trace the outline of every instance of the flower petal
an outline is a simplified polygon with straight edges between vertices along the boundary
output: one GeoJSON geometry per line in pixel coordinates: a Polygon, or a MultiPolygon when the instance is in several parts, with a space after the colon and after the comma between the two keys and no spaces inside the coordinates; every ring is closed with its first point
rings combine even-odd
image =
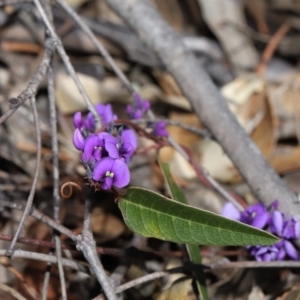
{"type": "Polygon", "coordinates": [[[269,219],[269,213],[267,212],[263,212],[265,213],[257,214],[252,220],[251,225],[257,228],[261,229],[268,223],[269,219]]]}
{"type": "Polygon", "coordinates": [[[73,135],[73,143],[75,147],[79,150],[83,150],[85,146],[85,140],[80,131],[78,128],[76,128],[73,135]]]}
{"type": "Polygon", "coordinates": [[[122,134],[122,138],[125,144],[126,143],[130,143],[133,147],[134,151],[137,147],[137,145],[138,143],[136,135],[134,131],[130,129],[124,129],[122,134]]]}
{"type": "Polygon", "coordinates": [[[103,190],[110,190],[113,184],[113,178],[108,176],[109,177],[105,177],[104,180],[102,187],[103,190]]]}
{"type": "Polygon", "coordinates": [[[133,146],[129,143],[123,143],[120,150],[120,155],[127,158],[127,157],[131,157],[134,152],[134,150],[133,146]]]}
{"type": "Polygon", "coordinates": [[[96,163],[94,169],[93,175],[93,179],[96,181],[100,181],[100,180],[104,179],[105,175],[107,171],[111,171],[115,161],[111,158],[110,157],[106,157],[96,163]]]}
{"type": "Polygon", "coordinates": [[[91,114],[93,113],[88,113],[85,120],[85,126],[87,129],[88,130],[92,132],[95,130],[95,120],[93,115],[91,114]]]}
{"type": "Polygon", "coordinates": [[[230,219],[239,221],[241,215],[237,208],[230,202],[228,202],[223,206],[222,215],[222,216],[230,219]]]}
{"type": "Polygon", "coordinates": [[[291,259],[296,260],[298,259],[298,253],[296,249],[292,243],[290,241],[284,240],[284,247],[287,254],[291,259]]]}
{"type": "Polygon", "coordinates": [[[108,153],[109,157],[116,159],[120,157],[119,150],[116,146],[116,144],[115,143],[107,142],[105,144],[105,148],[108,153]]]}
{"type": "Polygon", "coordinates": [[[127,185],[129,185],[128,184],[130,180],[130,173],[127,165],[123,160],[117,159],[116,159],[112,168],[112,172],[114,173],[113,181],[113,185],[119,188],[121,188],[127,185]]]}
{"type": "Polygon", "coordinates": [[[160,121],[158,122],[154,125],[154,129],[153,133],[158,136],[167,137],[168,135],[168,133],[165,128],[166,124],[166,122],[164,121],[160,121]]]}
{"type": "Polygon", "coordinates": [[[284,259],[286,255],[286,251],[285,251],[284,247],[280,247],[282,248],[279,248],[279,252],[278,252],[276,260],[279,260],[280,261],[284,259]]]}
{"type": "Polygon", "coordinates": [[[102,116],[105,110],[105,105],[100,103],[96,105],[95,104],[95,108],[97,112],[99,115],[99,116],[103,117],[102,116]]]}
{"type": "Polygon", "coordinates": [[[73,121],[73,123],[75,127],[76,128],[82,129],[81,128],[83,125],[82,115],[81,112],[78,112],[74,114],[73,121]]]}
{"type": "Polygon", "coordinates": [[[272,222],[272,226],[274,233],[275,233],[279,236],[282,236],[283,227],[284,223],[284,216],[280,211],[276,210],[275,210],[272,215],[271,222],[272,222]]]}
{"type": "Polygon", "coordinates": [[[257,214],[261,214],[267,211],[265,205],[261,203],[257,203],[253,205],[252,205],[247,208],[247,211],[251,214],[255,213],[257,214]]]}
{"type": "Polygon", "coordinates": [[[99,142],[98,136],[95,134],[93,134],[88,136],[85,142],[84,153],[88,159],[89,158],[92,157],[94,149],[94,148],[98,146],[99,142]]]}

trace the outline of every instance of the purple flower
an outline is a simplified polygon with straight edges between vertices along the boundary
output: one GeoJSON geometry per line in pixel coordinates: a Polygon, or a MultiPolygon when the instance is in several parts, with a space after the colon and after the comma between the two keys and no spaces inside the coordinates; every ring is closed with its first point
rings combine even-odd
{"type": "Polygon", "coordinates": [[[276,235],[282,238],[279,242],[271,246],[264,247],[260,246],[247,246],[246,248],[251,255],[254,256],[257,261],[266,261],[281,260],[288,258],[295,260],[299,259],[298,250],[293,243],[293,240],[299,238],[300,229],[300,225],[298,221],[295,217],[292,217],[288,220],[286,220],[285,215],[278,210],[279,204],[278,200],[275,200],[270,206],[268,211],[265,205],[259,203],[248,207],[244,212],[240,212],[230,203],[226,203],[223,208],[222,215],[231,219],[237,220],[261,229],[263,228],[276,235]]]}
{"type": "Polygon", "coordinates": [[[127,115],[132,119],[139,119],[149,110],[150,106],[150,102],[147,100],[143,100],[138,93],[134,93],[133,98],[134,96],[134,100],[132,105],[128,105],[126,109],[127,115]]]}
{"type": "Polygon", "coordinates": [[[158,122],[154,125],[153,134],[157,136],[167,137],[168,135],[168,133],[165,128],[166,126],[166,122],[164,121],[160,121],[158,122]]]}
{"type": "Polygon", "coordinates": [[[222,210],[222,216],[233,220],[240,221],[241,214],[237,208],[230,202],[229,202],[225,204],[222,210]]]}
{"type": "Polygon", "coordinates": [[[122,138],[120,137],[119,137],[105,143],[105,147],[107,151],[109,156],[114,159],[121,158],[125,160],[129,159],[132,155],[134,151],[134,150],[133,146],[129,143],[123,142],[122,138]]]}
{"type": "Polygon", "coordinates": [[[89,112],[86,117],[84,124],[88,131],[89,130],[90,132],[94,132],[95,130],[95,120],[93,114],[90,112],[89,112]]]}
{"type": "Polygon", "coordinates": [[[133,147],[134,151],[136,149],[138,144],[137,137],[134,131],[130,129],[124,129],[121,136],[122,136],[122,139],[128,143],[130,143],[133,147]]]}
{"type": "MultiPolygon", "coordinates": [[[[104,126],[106,126],[111,122],[112,122],[117,119],[117,116],[113,113],[112,106],[109,104],[106,105],[102,104],[97,104],[95,107],[96,110],[101,119],[102,122],[104,126]]],[[[91,132],[94,132],[95,130],[95,120],[93,115],[90,111],[90,113],[88,113],[84,123],[85,127],[91,132]]]]}
{"type": "Polygon", "coordinates": [[[75,147],[79,150],[83,150],[85,145],[85,140],[79,128],[76,128],[73,135],[73,143],[75,147]]]}
{"type": "Polygon", "coordinates": [[[81,112],[77,112],[76,114],[75,112],[73,119],[73,123],[75,127],[75,128],[82,129],[83,125],[82,115],[81,112]]]}
{"type": "Polygon", "coordinates": [[[286,222],[285,222],[283,230],[282,236],[287,239],[297,239],[299,236],[299,232],[300,228],[298,220],[294,217],[292,217],[286,222]]]}
{"type": "Polygon", "coordinates": [[[245,211],[241,213],[241,222],[245,223],[250,225],[261,229],[267,225],[269,221],[270,217],[269,213],[264,205],[260,203],[258,203],[248,207],[245,211]]]}
{"type": "Polygon", "coordinates": [[[95,164],[93,175],[93,180],[98,181],[102,181],[102,189],[106,190],[111,189],[112,186],[117,186],[115,187],[121,188],[125,186],[129,183],[130,179],[130,173],[128,167],[124,161],[119,159],[115,159],[108,157],[102,159],[95,164]]]}
{"type": "Polygon", "coordinates": [[[113,113],[112,106],[109,104],[106,105],[102,104],[97,104],[95,107],[97,112],[101,118],[104,126],[106,126],[111,122],[112,122],[117,119],[117,116],[113,113]]]}
{"type": "Polygon", "coordinates": [[[295,247],[290,241],[286,240],[283,241],[284,248],[286,252],[286,253],[291,259],[296,260],[299,258],[298,252],[295,247]]]}
{"type": "Polygon", "coordinates": [[[86,140],[84,149],[81,158],[83,162],[93,162],[96,160],[100,160],[102,157],[102,146],[103,146],[100,142],[98,135],[94,134],[90,135],[89,135],[86,140]]]}
{"type": "Polygon", "coordinates": [[[259,248],[254,255],[257,261],[272,261],[276,260],[278,255],[279,251],[277,247],[273,245],[274,246],[270,246],[260,247],[259,248]]]}
{"type": "Polygon", "coordinates": [[[279,236],[280,238],[282,235],[283,228],[284,222],[284,214],[281,212],[277,210],[275,210],[272,214],[271,220],[270,223],[270,228],[271,232],[279,236]]]}
{"type": "Polygon", "coordinates": [[[106,142],[115,140],[115,138],[108,133],[106,132],[102,132],[98,134],[92,134],[88,136],[85,142],[85,145],[84,150],[82,154],[82,161],[85,162],[93,162],[98,161],[107,154],[106,147],[105,149],[106,142]]]}

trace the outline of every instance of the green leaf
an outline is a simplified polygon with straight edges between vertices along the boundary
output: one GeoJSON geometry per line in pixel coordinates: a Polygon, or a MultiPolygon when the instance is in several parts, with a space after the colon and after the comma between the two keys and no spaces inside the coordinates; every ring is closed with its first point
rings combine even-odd
{"type": "Polygon", "coordinates": [[[279,240],[274,236],[266,232],[241,223],[224,218],[216,214],[177,202],[154,192],[145,189],[132,187],[128,189],[127,193],[123,196],[119,202],[119,206],[126,224],[131,230],[146,237],[151,237],[174,242],[187,244],[208,245],[238,245],[242,246],[249,245],[268,245],[276,243],[279,240]]]}
{"type": "MultiPolygon", "coordinates": [[[[186,198],[182,190],[178,186],[174,180],[173,176],[171,174],[169,165],[165,163],[162,163],[158,160],[163,173],[171,193],[173,199],[184,204],[188,204],[186,198]]],[[[202,300],[208,300],[208,294],[205,279],[205,274],[203,269],[199,269],[194,272],[197,288],[202,300]]],[[[191,262],[198,264],[202,264],[202,260],[200,250],[198,245],[186,244],[186,248],[191,262]]]]}
{"type": "Polygon", "coordinates": [[[170,189],[170,192],[174,200],[175,200],[184,204],[187,204],[187,201],[185,196],[182,190],[178,187],[171,174],[170,169],[168,164],[159,162],[160,165],[164,176],[170,189]]]}

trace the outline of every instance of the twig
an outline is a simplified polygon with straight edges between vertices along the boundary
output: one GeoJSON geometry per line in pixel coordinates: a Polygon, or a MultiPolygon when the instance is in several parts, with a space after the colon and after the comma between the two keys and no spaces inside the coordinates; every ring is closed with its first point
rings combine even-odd
{"type": "MultiPolygon", "coordinates": [[[[42,290],[42,300],[47,300],[48,293],[48,289],[50,281],[51,272],[52,264],[48,262],[44,276],[44,278],[42,290]]],[[[49,252],[49,255],[51,256],[54,254],[51,252],[49,252]]]]}
{"type": "Polygon", "coordinates": [[[41,152],[41,134],[40,129],[37,109],[35,101],[35,97],[30,97],[33,112],[35,128],[36,131],[37,147],[36,162],[34,178],[30,192],[30,193],[27,200],[26,206],[13,238],[7,250],[7,256],[12,256],[14,247],[17,240],[22,232],[26,220],[30,212],[34,197],[38,178],[40,168],[41,152]]]}
{"type": "Polygon", "coordinates": [[[16,290],[3,283],[0,283],[0,290],[4,291],[10,294],[15,298],[19,300],[28,300],[24,297],[16,290]]]}
{"type": "Polygon", "coordinates": [[[231,268],[299,268],[300,266],[300,262],[298,261],[276,261],[266,262],[250,261],[246,261],[230,262],[226,259],[223,260],[223,259],[219,262],[207,265],[212,269],[231,268]]]}
{"type": "Polygon", "coordinates": [[[287,24],[285,23],[280,26],[280,27],[269,42],[264,51],[260,62],[256,68],[256,73],[260,75],[264,75],[267,65],[272,57],[274,53],[280,42],[287,33],[291,27],[287,24]]]}
{"type": "Polygon", "coordinates": [[[1,6],[10,5],[14,5],[19,4],[30,3],[33,1],[31,0],[0,0],[0,8],[1,6]]]}
{"type": "MultiPolygon", "coordinates": [[[[141,259],[154,258],[155,256],[160,257],[166,257],[183,258],[188,254],[184,251],[155,251],[147,252],[131,248],[128,249],[120,248],[95,247],[98,254],[106,254],[114,256],[122,256],[135,257],[138,255],[141,259]]],[[[223,256],[247,256],[248,254],[244,249],[236,250],[222,250],[216,251],[213,249],[211,250],[201,250],[201,255],[207,257],[211,257],[216,255],[223,256]]],[[[19,238],[16,243],[23,243],[23,244],[53,249],[57,248],[54,242],[39,240],[26,238],[19,238]]],[[[60,248],[69,250],[76,251],[75,245],[70,244],[62,243],[60,248]]],[[[11,241],[13,236],[3,234],[0,233],[0,240],[7,241],[11,241]]]]}
{"type": "Polygon", "coordinates": [[[38,87],[42,81],[45,75],[47,70],[50,63],[54,48],[52,39],[46,39],[44,51],[42,59],[37,70],[30,80],[28,85],[24,91],[16,98],[9,99],[9,108],[0,118],[0,125],[10,117],[28,98],[35,97],[38,87]]]}
{"type": "Polygon", "coordinates": [[[229,110],[226,101],[220,93],[194,55],[187,50],[182,43],[180,38],[166,22],[161,17],[150,3],[145,0],[105,0],[109,5],[134,28],[143,42],[157,54],[164,64],[168,71],[172,74],[204,125],[213,135],[231,159],[245,180],[249,185],[254,195],[261,201],[267,205],[270,205],[274,199],[279,199],[283,210],[288,216],[295,215],[300,217],[300,208],[299,203],[295,194],[291,192],[263,157],[257,147],[239,124],[236,119],[229,110]]]}
{"type": "Polygon", "coordinates": [[[116,293],[118,294],[124,292],[124,291],[146,282],[150,281],[166,276],[170,275],[170,272],[166,271],[158,271],[160,272],[155,272],[133,280],[126,283],[120,286],[116,289],[116,293]]]}
{"type": "Polygon", "coordinates": [[[96,110],[84,88],[79,79],[70,61],[69,57],[68,57],[60,39],[55,32],[55,31],[48,18],[39,0],[33,0],[40,14],[45,25],[49,32],[49,34],[53,40],[53,42],[65,66],[77,87],[79,92],[84,100],[89,110],[93,115],[96,123],[99,128],[101,127],[101,121],[99,116],[96,111],[96,110]]]}
{"type": "MultiPolygon", "coordinates": [[[[56,230],[65,235],[75,242],[77,241],[77,235],[73,233],[73,232],[62,225],[56,222],[51,218],[47,216],[39,211],[33,208],[32,208],[30,212],[30,215],[38,220],[39,220],[56,230]]],[[[1,206],[9,207],[13,209],[17,209],[23,211],[25,210],[25,206],[0,199],[0,206],[3,205],[1,206]]]]}
{"type": "Polygon", "coordinates": [[[77,13],[63,0],[56,0],[56,1],[71,17],[78,25],[82,30],[92,41],[96,47],[97,49],[108,63],[124,85],[132,95],[134,92],[134,90],[130,82],[127,78],[123,72],[117,65],[114,61],[110,54],[108,52],[103,46],[101,42],[97,38],[92,31],[85,23],[77,13]]]}
{"type": "Polygon", "coordinates": [[[102,288],[108,300],[117,300],[114,290],[108,278],[105,273],[105,271],[101,263],[98,255],[96,251],[95,242],[90,227],[91,223],[90,214],[90,200],[86,198],[85,207],[85,215],[82,235],[78,237],[77,242],[77,249],[81,250],[94,272],[96,277],[102,288]]]}
{"type": "Polygon", "coordinates": [[[198,128],[194,126],[189,125],[178,121],[168,119],[156,118],[151,120],[144,119],[132,120],[133,122],[138,124],[143,123],[149,123],[147,122],[153,123],[162,121],[166,123],[167,124],[179,127],[198,135],[204,138],[212,138],[211,134],[206,130],[204,129],[198,128]]]}
{"type": "MultiPolygon", "coordinates": [[[[48,70],[48,88],[49,108],[50,112],[51,134],[51,141],[53,157],[53,217],[55,221],[59,223],[60,211],[60,206],[59,183],[59,168],[58,151],[57,128],[57,120],[55,102],[54,77],[52,63],[51,63],[48,70]]],[[[56,247],[56,254],[58,262],[58,267],[61,286],[62,299],[64,300],[67,299],[66,286],[64,272],[63,267],[61,261],[62,256],[61,249],[61,244],[60,235],[58,232],[54,232],[54,239],[56,247]]]]}
{"type": "MultiPolygon", "coordinates": [[[[14,251],[14,258],[23,258],[41,261],[48,262],[54,264],[58,263],[57,262],[57,258],[55,256],[51,255],[27,251],[18,249],[14,251]]],[[[87,273],[86,267],[85,267],[81,264],[73,260],[62,258],[62,264],[67,267],[69,267],[75,270],[87,273]]],[[[0,250],[0,256],[5,256],[7,250],[0,250]]]]}
{"type": "Polygon", "coordinates": [[[188,161],[189,161],[195,170],[197,175],[200,180],[203,178],[221,195],[228,201],[234,204],[240,211],[244,210],[244,207],[231,195],[214,179],[211,176],[207,171],[202,168],[199,164],[194,161],[184,148],[183,148],[170,137],[168,137],[168,140],[170,144],[171,145],[188,161]]]}

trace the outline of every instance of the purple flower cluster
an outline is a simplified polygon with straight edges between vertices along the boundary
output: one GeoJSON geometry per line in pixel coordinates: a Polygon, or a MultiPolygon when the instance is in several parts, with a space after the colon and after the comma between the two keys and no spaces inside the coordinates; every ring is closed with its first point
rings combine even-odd
{"type": "Polygon", "coordinates": [[[246,247],[250,254],[258,261],[271,261],[289,259],[296,260],[300,258],[298,250],[293,243],[299,237],[300,227],[298,220],[294,217],[287,219],[283,213],[278,210],[278,202],[276,199],[268,209],[265,205],[259,203],[249,206],[244,212],[239,212],[235,206],[231,203],[227,203],[223,208],[222,215],[225,217],[242,222],[260,229],[264,229],[277,236],[282,239],[277,243],[270,246],[248,246],[246,247]]]}
{"type": "MultiPolygon", "coordinates": [[[[150,107],[150,102],[147,100],[143,100],[138,93],[134,93],[134,100],[132,105],[128,105],[126,109],[127,114],[130,119],[136,120],[140,119],[149,111],[150,107]]],[[[165,128],[166,126],[166,122],[164,121],[159,121],[150,126],[151,130],[152,128],[152,133],[157,136],[166,137],[168,136],[168,133],[165,128]]]]}
{"type": "Polygon", "coordinates": [[[94,185],[108,191],[113,186],[120,188],[124,187],[130,182],[130,173],[127,165],[137,146],[137,139],[135,133],[130,129],[115,126],[113,122],[117,117],[113,112],[111,105],[98,104],[95,108],[100,117],[105,128],[105,130],[99,133],[95,133],[95,120],[92,114],[89,112],[84,120],[80,112],[75,113],[73,120],[75,128],[73,136],[73,142],[75,147],[82,152],[81,159],[87,170],[87,177],[94,185]]]}
{"type": "Polygon", "coordinates": [[[134,96],[134,100],[132,105],[127,105],[126,111],[129,118],[132,119],[141,119],[150,108],[150,102],[147,100],[143,100],[138,93],[134,93],[133,98],[134,96]]]}

